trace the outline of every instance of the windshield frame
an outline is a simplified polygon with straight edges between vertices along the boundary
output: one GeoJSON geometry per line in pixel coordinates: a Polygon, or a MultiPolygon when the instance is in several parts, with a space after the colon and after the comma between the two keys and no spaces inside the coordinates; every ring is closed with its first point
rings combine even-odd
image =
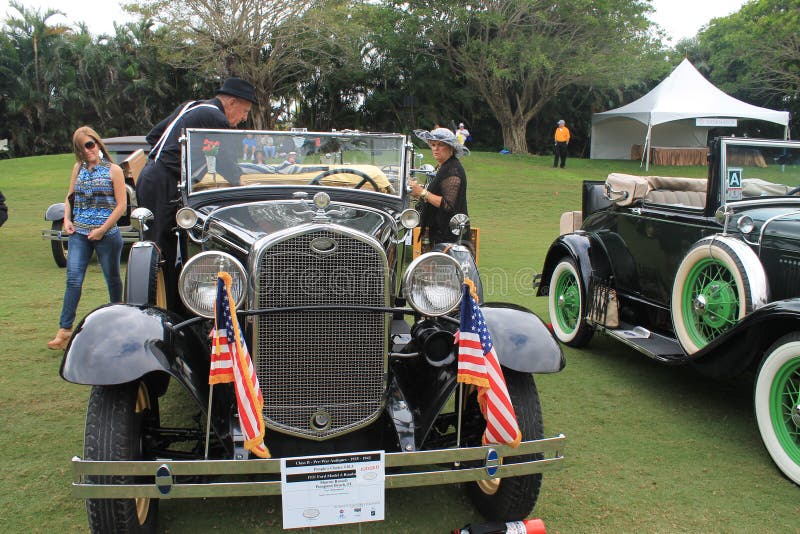
{"type": "Polygon", "coordinates": [[[800,196],[790,196],[782,194],[774,194],[768,191],[760,196],[743,194],[742,190],[731,186],[731,173],[738,173],[738,177],[742,182],[756,178],[768,182],[767,187],[771,185],[784,185],[788,187],[800,187],[800,142],[789,140],[743,138],[722,138],[719,153],[719,174],[717,178],[720,191],[721,205],[729,204],[742,206],[750,204],[781,203],[796,201],[800,201],[800,196]],[[774,162],[768,151],[765,158],[764,152],[768,150],[772,152],[779,150],[790,151],[796,163],[788,165],[788,169],[792,174],[781,180],[776,181],[774,177],[776,169],[782,173],[787,171],[787,165],[774,162]],[[732,161],[733,151],[738,150],[753,151],[754,159],[758,160],[751,165],[747,165],[741,161],[732,161]],[[748,170],[753,168],[762,169],[755,176],[748,170]],[[787,184],[787,180],[794,183],[787,184]]]}
{"type": "MultiPolygon", "coordinates": [[[[182,172],[181,185],[188,198],[212,191],[219,193],[226,191],[249,191],[255,189],[338,190],[357,191],[394,199],[404,199],[414,149],[406,135],[394,133],[373,133],[354,131],[324,132],[189,128],[185,130],[182,139],[182,172]],[[227,138],[235,139],[224,155],[229,166],[233,160],[245,178],[238,185],[219,180],[222,174],[208,173],[206,161],[201,152],[205,141],[215,139],[223,141],[227,138]],[[254,140],[265,139],[268,135],[278,147],[270,162],[256,164],[242,158],[242,141],[249,136],[254,140]],[[331,173],[330,184],[314,184],[308,183],[325,169],[334,170],[338,168],[361,170],[370,175],[382,190],[375,191],[369,182],[356,189],[363,176],[349,173],[331,173]],[[297,153],[297,161],[286,167],[289,151],[297,153]],[[203,184],[202,190],[196,186],[201,180],[203,184]],[[285,162],[278,164],[277,160],[284,158],[285,162]],[[213,177],[213,183],[208,181],[209,176],[213,177]],[[337,147],[336,151],[324,150],[337,147]],[[292,142],[296,150],[291,150],[292,142]]],[[[217,144],[215,163],[222,153],[217,144]]]]}

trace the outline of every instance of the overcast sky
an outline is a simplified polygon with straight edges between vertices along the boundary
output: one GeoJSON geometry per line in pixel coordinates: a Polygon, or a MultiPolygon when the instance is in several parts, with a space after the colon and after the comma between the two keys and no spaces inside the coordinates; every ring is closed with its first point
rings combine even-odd
{"type": "MultiPolygon", "coordinates": [[[[694,36],[699,29],[715,17],[722,17],[737,11],[748,0],[651,0],[656,12],[650,17],[666,30],[668,35],[672,38],[672,44],[683,38],[694,36]]],[[[105,33],[113,34],[113,22],[124,23],[133,19],[120,8],[120,0],[22,0],[23,5],[30,8],[38,9],[43,12],[48,8],[57,9],[65,13],[67,17],[53,17],[51,21],[70,25],[81,21],[86,22],[92,34],[105,33]]],[[[5,18],[9,11],[9,0],[0,0],[0,17],[5,18]]]]}

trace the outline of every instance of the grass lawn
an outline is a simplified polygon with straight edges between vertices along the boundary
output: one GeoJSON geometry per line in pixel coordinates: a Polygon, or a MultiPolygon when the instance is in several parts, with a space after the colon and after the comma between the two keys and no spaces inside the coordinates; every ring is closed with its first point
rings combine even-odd
{"type": "MultiPolygon", "coordinates": [[[[752,411],[752,386],[747,377],[732,383],[713,382],[693,374],[690,369],[664,367],[599,335],[585,351],[566,349],[567,367],[562,373],[537,377],[547,434],[565,433],[567,440],[565,469],[545,475],[542,491],[534,516],[542,517],[550,532],[799,532],[800,490],[777,471],[761,443],[752,411]]],[[[62,356],[44,345],[55,334],[63,293],[65,271],[54,266],[49,243],[38,236],[41,228],[50,228],[43,217],[46,207],[64,197],[73,160],[72,155],[0,160],[0,188],[9,202],[9,220],[0,230],[0,329],[0,347],[5,369],[0,375],[0,449],[5,467],[0,475],[0,522],[5,532],[87,531],[84,503],[70,497],[71,456],[82,453],[84,414],[90,388],[66,383],[57,375],[62,356]]],[[[546,299],[532,296],[531,281],[557,231],[560,212],[579,208],[581,179],[602,179],[611,171],[643,174],[637,163],[569,159],[566,169],[552,169],[552,156],[541,157],[474,153],[463,160],[469,179],[468,199],[473,225],[481,229],[481,268],[488,299],[526,305],[547,320],[546,299]]],[[[386,522],[323,528],[318,532],[449,532],[454,528],[481,521],[460,487],[445,486],[387,491],[386,522]]],[[[162,501],[160,522],[163,532],[204,532],[213,530],[275,532],[281,530],[280,498],[162,501]]],[[[108,298],[98,264],[90,265],[78,314],[79,318],[108,298]]],[[[651,168],[649,174],[705,177],[705,168],[651,168]]]]}

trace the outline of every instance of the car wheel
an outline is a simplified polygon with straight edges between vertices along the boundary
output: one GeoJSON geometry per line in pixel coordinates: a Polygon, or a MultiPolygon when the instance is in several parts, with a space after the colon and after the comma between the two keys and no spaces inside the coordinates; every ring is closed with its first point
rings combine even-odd
{"type": "Polygon", "coordinates": [[[575,263],[570,257],[560,259],[553,272],[548,296],[549,314],[554,333],[561,342],[569,346],[578,347],[586,345],[592,337],[593,329],[585,320],[586,291],[575,263]]]}
{"type": "Polygon", "coordinates": [[[167,308],[166,290],[164,273],[161,263],[160,253],[157,247],[151,243],[145,243],[141,245],[131,247],[127,265],[124,302],[131,304],[147,305],[167,308]]]}
{"type": "MultiPolygon", "coordinates": [[[[68,247],[67,241],[55,240],[54,238],[51,242],[52,255],[57,266],[61,268],[65,268],[67,263],[68,247]]],[[[52,230],[58,232],[63,232],[63,219],[61,220],[53,221],[51,227],[52,230]]]]}
{"type": "Polygon", "coordinates": [[[780,470],[796,484],[800,484],[800,333],[793,333],[781,338],[768,349],[767,354],[760,366],[756,381],[754,400],[756,419],[763,442],[773,460],[780,470]]]}
{"type": "MultiPolygon", "coordinates": [[[[157,399],[151,395],[144,380],[116,386],[96,386],[92,388],[87,409],[84,454],[86,460],[129,461],[148,459],[144,445],[146,427],[159,425],[159,413],[157,399]]],[[[92,532],[124,532],[147,533],[156,531],[158,500],[147,498],[130,499],[87,499],[86,504],[89,524],[92,532]]],[[[93,483],[118,485],[136,483],[132,477],[110,476],[91,477],[93,483]]]]}
{"type": "Polygon", "coordinates": [[[689,354],[697,352],[753,310],[756,298],[753,294],[750,277],[739,254],[723,240],[702,240],[691,248],[679,266],[673,286],[671,308],[672,320],[676,335],[683,349],[689,354]]]}
{"type": "MultiPolygon", "coordinates": [[[[472,482],[466,487],[474,505],[486,519],[499,521],[513,521],[525,519],[532,511],[537,501],[542,479],[541,473],[522,476],[472,482]]],[[[503,369],[507,387],[521,432],[523,441],[543,439],[543,426],[538,392],[531,374],[518,372],[507,369],[503,369]]],[[[473,413],[478,410],[477,417],[481,417],[477,400],[477,394],[473,394],[468,399],[468,409],[473,413]]],[[[515,457],[513,461],[517,462],[543,458],[541,454],[515,457]]]]}

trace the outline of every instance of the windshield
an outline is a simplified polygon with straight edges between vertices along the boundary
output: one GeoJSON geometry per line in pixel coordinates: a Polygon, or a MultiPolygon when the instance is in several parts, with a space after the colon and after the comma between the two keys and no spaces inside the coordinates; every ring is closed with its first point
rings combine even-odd
{"type": "Polygon", "coordinates": [[[399,196],[405,157],[405,136],[398,134],[369,134],[349,131],[324,133],[296,131],[292,132],[189,129],[187,135],[185,164],[189,178],[188,193],[195,193],[218,188],[300,185],[352,188],[399,196]]]}
{"type": "Polygon", "coordinates": [[[800,187],[800,144],[793,142],[762,141],[741,139],[725,140],[723,168],[723,188],[726,201],[734,201],[768,197],[782,197],[790,194],[797,195],[795,188],[800,187]]]}

